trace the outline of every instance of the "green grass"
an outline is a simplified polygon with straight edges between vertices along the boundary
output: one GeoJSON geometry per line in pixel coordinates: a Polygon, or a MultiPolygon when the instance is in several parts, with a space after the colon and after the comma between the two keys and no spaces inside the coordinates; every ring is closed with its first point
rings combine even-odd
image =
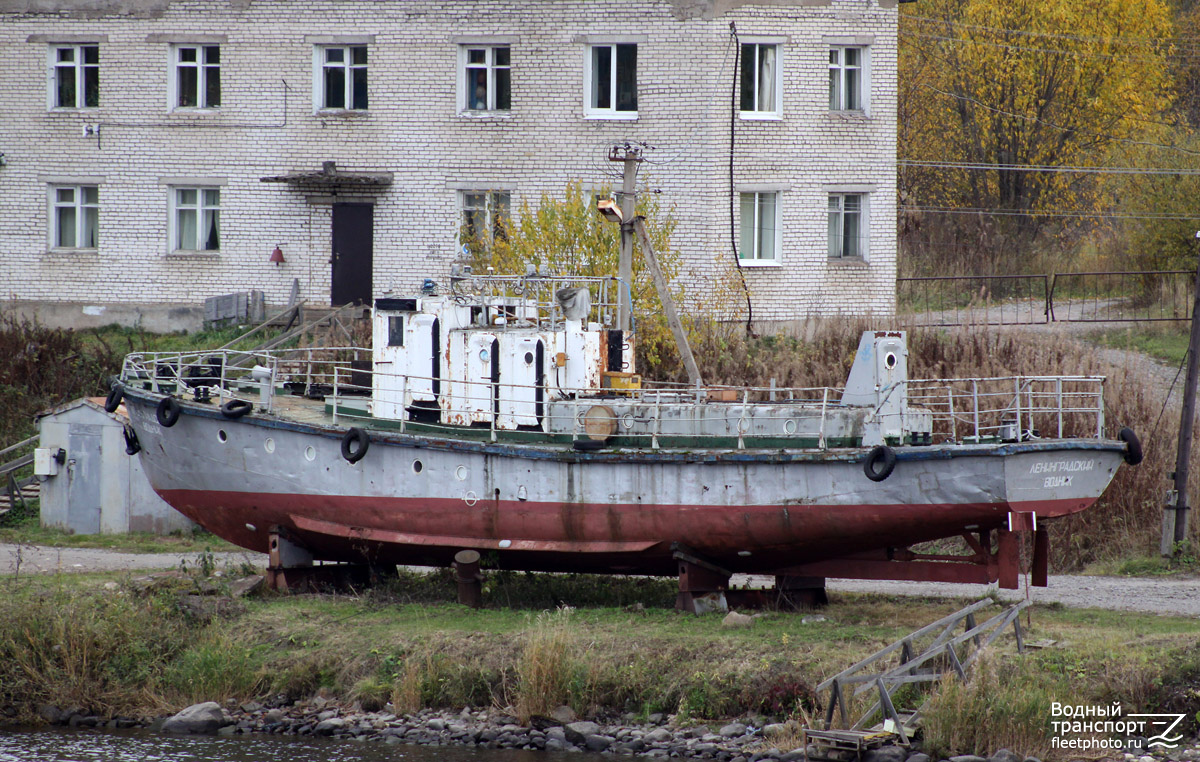
{"type": "Polygon", "coordinates": [[[1200,573],[1200,561],[1190,554],[1185,553],[1173,558],[1164,558],[1160,556],[1136,556],[1094,563],[1083,570],[1082,574],[1097,576],[1118,576],[1141,577],[1168,576],[1192,576],[1200,573]]]}
{"type": "MultiPolygon", "coordinates": [[[[442,573],[421,580],[412,574],[362,595],[264,596],[225,616],[197,622],[176,601],[198,587],[187,579],[147,593],[123,575],[66,575],[0,580],[0,708],[11,703],[27,718],[39,703],[86,702],[100,710],[132,714],[161,713],[188,703],[282,693],[299,700],[320,692],[376,708],[391,700],[401,711],[429,707],[494,706],[524,715],[544,713],[551,704],[567,703],[580,712],[666,712],[692,723],[756,714],[756,721],[819,717],[825,697],[814,694],[815,684],[861,658],[964,605],[965,601],[834,594],[822,621],[805,623],[803,613],[771,612],[746,629],[724,629],[720,613],[696,616],[677,613],[658,598],[670,581],[656,579],[642,589],[644,606],[543,607],[532,603],[543,593],[521,577],[502,579],[485,597],[485,608],[473,610],[454,603],[454,581],[442,573]]],[[[1037,605],[1021,618],[1027,639],[1055,641],[1052,646],[1017,656],[1011,631],[1002,635],[977,683],[942,688],[929,710],[931,741],[943,755],[1009,746],[1018,753],[1045,753],[1046,729],[1040,723],[1049,702],[1122,704],[1125,712],[1200,710],[1193,687],[1200,671],[1193,619],[1037,605]],[[972,721],[971,733],[954,732],[966,717],[972,721]]],[[[565,604],[591,596],[598,579],[576,574],[556,587],[565,604]]]]}
{"type": "MultiPolygon", "coordinates": [[[[161,334],[148,332],[138,329],[111,324],[97,329],[81,331],[80,335],[86,347],[104,347],[119,356],[134,352],[179,352],[198,351],[220,347],[243,335],[253,327],[249,325],[234,325],[223,328],[190,332],[178,332],[161,334]]],[[[280,334],[280,328],[266,329],[235,345],[233,349],[245,350],[280,334]]]]}
{"type": "Polygon", "coordinates": [[[1176,366],[1180,365],[1186,355],[1189,342],[1189,326],[1186,322],[1165,324],[1154,327],[1135,327],[1112,329],[1091,334],[1089,338],[1102,346],[1139,352],[1176,366]]]}
{"type": "Polygon", "coordinates": [[[136,553],[198,552],[208,550],[215,552],[230,552],[243,549],[207,532],[199,530],[193,533],[177,533],[169,535],[158,535],[142,532],[133,532],[125,534],[97,534],[87,535],[73,534],[57,529],[40,527],[35,514],[31,517],[26,517],[20,523],[13,526],[0,527],[0,543],[25,544],[62,548],[97,548],[136,553]]]}

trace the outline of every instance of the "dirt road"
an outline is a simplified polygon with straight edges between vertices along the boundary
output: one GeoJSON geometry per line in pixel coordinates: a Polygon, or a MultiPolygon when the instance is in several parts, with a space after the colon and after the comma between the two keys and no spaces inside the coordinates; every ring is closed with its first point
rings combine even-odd
{"type": "MultiPolygon", "coordinates": [[[[1032,601],[1043,603],[1058,602],[1071,607],[1095,608],[1200,617],[1200,578],[1179,579],[1071,576],[1051,576],[1049,588],[1030,588],[1032,601]]],[[[0,544],[0,577],[8,577],[16,573],[31,574],[136,570],[178,569],[182,560],[192,569],[200,564],[200,553],[134,554],[95,549],[55,548],[26,545],[0,544]]],[[[827,586],[832,591],[866,592],[935,597],[953,597],[977,599],[988,594],[992,587],[984,585],[831,579],[827,586]]],[[[216,570],[238,567],[245,561],[262,569],[266,562],[265,555],[247,552],[213,554],[216,570]]],[[[769,578],[737,576],[732,580],[734,584],[769,584],[769,578]]],[[[1002,600],[1024,600],[1026,590],[998,590],[1002,600]]]]}

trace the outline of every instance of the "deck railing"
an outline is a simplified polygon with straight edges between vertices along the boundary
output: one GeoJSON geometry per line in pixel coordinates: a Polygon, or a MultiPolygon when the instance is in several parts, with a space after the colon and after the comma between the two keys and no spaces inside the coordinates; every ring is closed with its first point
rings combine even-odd
{"type": "MultiPolygon", "coordinates": [[[[593,406],[617,408],[612,435],[644,439],[651,448],[674,437],[736,438],[738,448],[758,439],[786,439],[825,449],[844,442],[846,407],[841,404],[842,389],[830,387],[788,388],[648,384],[636,389],[567,389],[552,384],[529,385],[393,374],[371,369],[366,348],[334,347],[246,353],[229,350],[186,353],[144,353],[127,356],[122,373],[123,382],[161,394],[189,395],[218,402],[233,397],[256,400],[260,410],[285,416],[288,398],[322,399],[335,424],[379,424],[404,431],[418,422],[422,431],[460,431],[463,426],[486,429],[493,438],[505,430],[528,430],[587,439],[590,427],[608,425],[588,415],[593,406]],[[432,395],[435,380],[440,392],[432,395]]],[[[868,421],[873,417],[887,428],[931,434],[932,442],[985,442],[1025,440],[1033,438],[1103,438],[1105,423],[1102,376],[1010,376],[997,378],[913,379],[883,393],[876,408],[860,408],[868,421]],[[898,395],[907,395],[907,408],[893,405],[898,395]],[[900,414],[908,420],[887,419],[900,414]]]]}

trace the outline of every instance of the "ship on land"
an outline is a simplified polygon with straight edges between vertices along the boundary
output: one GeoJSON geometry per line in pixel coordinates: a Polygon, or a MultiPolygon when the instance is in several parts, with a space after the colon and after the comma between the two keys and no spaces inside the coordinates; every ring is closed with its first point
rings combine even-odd
{"type": "Polygon", "coordinates": [[[204,528],[246,549],[270,553],[269,578],[283,589],[342,564],[449,566],[463,550],[482,554],[485,565],[501,569],[679,576],[681,609],[750,594],[729,588],[733,573],[772,575],[781,601],[819,601],[825,577],[990,582],[1016,588],[1021,543],[1032,542],[1032,583],[1046,585],[1049,550],[1047,523],[1088,508],[1101,496],[1122,463],[1141,460],[1140,444],[1131,430],[1107,430],[1102,378],[1081,376],[909,379],[906,333],[887,330],[864,332],[843,388],[760,388],[648,382],[635,372],[633,332],[614,328],[625,283],[615,278],[560,278],[532,271],[522,276],[477,275],[460,269],[443,289],[430,281],[417,293],[382,295],[371,304],[372,346],[259,352],[137,353],[128,356],[108,402],[129,409],[128,441],[159,495],[204,528]],[[922,543],[961,537],[962,553],[920,553],[922,543]]]}

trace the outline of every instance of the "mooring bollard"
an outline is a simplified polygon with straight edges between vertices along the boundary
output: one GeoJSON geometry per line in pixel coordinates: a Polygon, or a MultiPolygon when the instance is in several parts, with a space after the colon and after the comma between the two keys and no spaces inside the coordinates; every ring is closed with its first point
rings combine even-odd
{"type": "Polygon", "coordinates": [[[481,584],[482,578],[479,567],[480,555],[476,550],[463,550],[456,553],[453,564],[456,575],[459,602],[473,608],[479,608],[482,602],[481,593],[481,584]]]}

